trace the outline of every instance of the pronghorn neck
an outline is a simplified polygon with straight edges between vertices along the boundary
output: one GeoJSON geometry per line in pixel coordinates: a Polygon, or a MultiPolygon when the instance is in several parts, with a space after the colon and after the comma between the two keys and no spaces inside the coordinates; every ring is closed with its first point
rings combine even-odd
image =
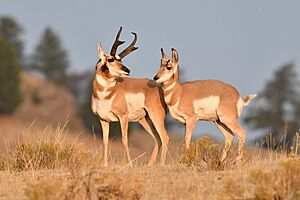
{"type": "Polygon", "coordinates": [[[101,74],[99,74],[97,73],[95,78],[97,83],[101,86],[105,88],[115,87],[113,86],[115,86],[117,81],[116,80],[116,79],[108,77],[106,77],[101,74]]]}
{"type": "Polygon", "coordinates": [[[178,95],[175,94],[181,93],[180,92],[181,86],[178,79],[172,79],[163,83],[164,98],[167,105],[171,106],[175,104],[178,100],[178,95]]]}
{"type": "Polygon", "coordinates": [[[166,91],[172,90],[174,87],[179,86],[180,86],[180,84],[178,80],[174,79],[170,80],[169,80],[163,83],[163,90],[166,91]]]}
{"type": "Polygon", "coordinates": [[[94,78],[93,85],[93,96],[99,99],[107,99],[111,97],[113,92],[113,90],[116,85],[117,80],[116,79],[109,76],[107,75],[109,74],[105,73],[99,72],[101,73],[96,73],[95,80],[94,78]]]}

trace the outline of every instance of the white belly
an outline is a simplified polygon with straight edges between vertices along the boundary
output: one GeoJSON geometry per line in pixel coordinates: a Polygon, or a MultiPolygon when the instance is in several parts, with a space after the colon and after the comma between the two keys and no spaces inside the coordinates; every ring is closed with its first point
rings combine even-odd
{"type": "Polygon", "coordinates": [[[124,95],[127,103],[128,117],[129,121],[137,121],[146,116],[146,112],[144,109],[145,96],[143,93],[139,93],[135,94],[133,93],[129,93],[124,95]]]}
{"type": "MultiPolygon", "coordinates": [[[[185,113],[179,109],[178,110],[178,106],[181,102],[177,102],[174,106],[170,106],[168,107],[171,115],[173,118],[183,123],[185,123],[185,119],[192,116],[196,118],[198,120],[215,120],[218,118],[216,112],[217,109],[219,105],[219,97],[215,96],[210,96],[212,97],[209,97],[197,100],[194,100],[192,106],[193,104],[194,113],[196,114],[189,113],[185,113]]],[[[179,105],[182,106],[184,105],[179,105]]]]}
{"type": "Polygon", "coordinates": [[[196,113],[198,121],[199,120],[215,120],[218,118],[216,112],[219,105],[220,99],[218,96],[211,96],[209,97],[197,100],[193,101],[194,111],[196,113]]]}
{"type": "Polygon", "coordinates": [[[106,121],[118,121],[117,115],[116,117],[111,111],[111,106],[112,100],[110,99],[106,100],[102,100],[94,99],[95,103],[96,103],[97,113],[101,119],[102,119],[106,121]]]}

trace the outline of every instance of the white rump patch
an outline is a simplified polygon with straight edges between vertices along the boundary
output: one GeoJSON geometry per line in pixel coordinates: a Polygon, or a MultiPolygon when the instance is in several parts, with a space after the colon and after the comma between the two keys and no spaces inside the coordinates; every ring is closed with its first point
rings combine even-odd
{"type": "Polygon", "coordinates": [[[244,106],[244,102],[242,98],[240,97],[237,103],[237,109],[238,115],[239,117],[242,111],[244,106]]]}
{"type": "Polygon", "coordinates": [[[219,105],[220,101],[220,97],[218,96],[210,96],[208,97],[196,100],[193,101],[194,110],[197,115],[198,119],[207,120],[214,119],[218,116],[216,116],[216,111],[219,105]]]}

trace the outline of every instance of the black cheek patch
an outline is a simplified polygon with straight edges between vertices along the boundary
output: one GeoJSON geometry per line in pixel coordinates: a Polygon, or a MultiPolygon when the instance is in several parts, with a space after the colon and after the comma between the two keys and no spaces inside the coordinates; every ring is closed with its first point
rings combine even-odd
{"type": "Polygon", "coordinates": [[[108,65],[103,65],[103,67],[102,65],[100,69],[102,70],[100,71],[107,72],[109,71],[109,68],[106,66],[108,65]]]}

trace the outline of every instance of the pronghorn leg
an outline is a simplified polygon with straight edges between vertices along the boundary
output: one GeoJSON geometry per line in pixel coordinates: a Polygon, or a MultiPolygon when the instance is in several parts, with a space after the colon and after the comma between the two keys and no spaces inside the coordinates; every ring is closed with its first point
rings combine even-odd
{"type": "Polygon", "coordinates": [[[157,139],[154,134],[151,128],[146,119],[147,118],[142,118],[142,119],[138,121],[149,134],[151,135],[155,142],[155,147],[154,145],[153,151],[151,155],[151,157],[148,163],[149,166],[152,166],[155,162],[157,157],[158,151],[161,145],[161,141],[158,142],[157,139]]]}
{"type": "Polygon", "coordinates": [[[128,144],[128,121],[127,117],[121,117],[119,118],[120,122],[122,135],[122,142],[124,146],[127,158],[127,160],[130,166],[132,166],[132,162],[129,151],[128,144]]]}
{"type": "Polygon", "coordinates": [[[101,120],[100,121],[102,128],[103,138],[104,154],[103,152],[104,158],[104,166],[107,167],[108,165],[108,150],[109,134],[109,122],[108,122],[101,120]]]}
{"type": "Polygon", "coordinates": [[[162,144],[162,150],[160,160],[160,164],[163,166],[165,163],[166,158],[168,149],[169,138],[166,131],[164,122],[166,118],[161,116],[165,116],[165,114],[164,110],[160,112],[152,112],[148,111],[148,114],[160,137],[162,144]]]}
{"type": "Polygon", "coordinates": [[[185,150],[187,151],[189,149],[190,143],[191,138],[193,130],[196,124],[196,119],[194,118],[189,118],[185,120],[185,150]]]}
{"type": "Polygon", "coordinates": [[[222,132],[225,137],[225,143],[222,153],[220,161],[221,164],[225,159],[226,158],[231,145],[234,138],[234,135],[232,131],[228,128],[221,122],[219,120],[214,122],[218,129],[222,132]]]}
{"type": "Polygon", "coordinates": [[[240,127],[240,126],[237,121],[237,119],[223,120],[225,119],[220,118],[220,121],[224,124],[238,136],[239,141],[238,154],[236,160],[236,162],[240,162],[243,156],[243,153],[244,145],[246,137],[246,133],[244,129],[240,127]]]}

